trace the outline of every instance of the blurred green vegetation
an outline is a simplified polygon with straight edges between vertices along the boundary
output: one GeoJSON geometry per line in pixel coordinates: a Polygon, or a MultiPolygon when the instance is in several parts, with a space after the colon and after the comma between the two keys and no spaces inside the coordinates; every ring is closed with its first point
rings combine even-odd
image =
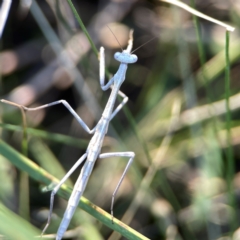
{"type": "MultiPolygon", "coordinates": [[[[182,9],[160,1],[72,1],[94,45],[105,48],[107,72],[115,74],[119,64],[112,55],[121,49],[106,25],[110,27],[123,47],[127,45],[129,29],[134,29],[134,50],[155,36],[156,39],[137,50],[138,62],[129,66],[125,81],[120,89],[130,98],[122,111],[111,122],[103,147],[102,152],[135,151],[136,157],[118,193],[114,209],[114,216],[149,239],[210,239],[239,239],[239,211],[240,167],[239,163],[240,125],[239,65],[240,53],[239,41],[240,7],[238,1],[183,1],[201,12],[236,27],[235,32],[229,34],[229,53],[226,47],[228,36],[224,28],[202,19],[198,19],[182,9]],[[226,56],[230,58],[226,67],[226,56]]],[[[99,85],[99,64],[95,50],[80,27],[67,1],[35,1],[26,1],[13,1],[1,43],[0,62],[1,84],[0,90],[1,98],[31,107],[37,106],[64,98],[78,113],[90,128],[94,127],[100,117],[111,91],[103,92],[99,85]]],[[[27,136],[23,137],[23,118],[19,108],[1,103],[0,180],[0,239],[30,239],[40,234],[47,221],[50,193],[43,192],[47,185],[61,178],[85,151],[91,136],[85,133],[68,111],[62,105],[27,113],[27,136]]],[[[112,194],[128,160],[114,158],[97,161],[83,197],[109,213],[112,194]]],[[[110,228],[111,218],[97,208],[95,218],[78,208],[69,227],[67,239],[126,239],[110,228]]],[[[47,233],[52,235],[56,232],[65,209],[70,190],[79,175],[80,168],[71,177],[55,199],[53,217],[47,233]]],[[[79,205],[91,214],[91,203],[83,198],[79,205]]],[[[121,232],[118,228],[122,224],[116,221],[116,230],[121,232]]]]}

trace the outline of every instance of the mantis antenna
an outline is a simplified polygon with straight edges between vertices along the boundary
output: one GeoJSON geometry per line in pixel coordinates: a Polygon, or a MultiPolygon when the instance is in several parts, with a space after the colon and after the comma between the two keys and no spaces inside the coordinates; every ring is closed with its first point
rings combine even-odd
{"type": "Polygon", "coordinates": [[[111,32],[118,43],[119,45],[123,52],[123,49],[115,34],[114,33],[108,25],[106,25],[111,32]]]}
{"type": "Polygon", "coordinates": [[[153,38],[149,40],[143,44],[141,45],[133,51],[132,50],[131,54],[139,49],[153,40],[157,38],[158,37],[153,37],[153,38]]]}

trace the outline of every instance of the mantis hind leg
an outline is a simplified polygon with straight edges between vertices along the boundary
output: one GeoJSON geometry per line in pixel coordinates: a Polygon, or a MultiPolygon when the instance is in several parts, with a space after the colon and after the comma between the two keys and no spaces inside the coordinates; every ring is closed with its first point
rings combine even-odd
{"type": "Polygon", "coordinates": [[[50,207],[49,212],[47,223],[42,232],[41,236],[42,236],[50,224],[52,214],[53,210],[54,199],[55,195],[63,184],[70,176],[79,166],[86,158],[87,157],[87,153],[85,153],[85,154],[81,156],[73,166],[60,181],[54,188],[51,193],[50,203],[50,207]]]}
{"type": "Polygon", "coordinates": [[[113,209],[115,197],[119,189],[126,174],[129,168],[132,163],[135,156],[135,153],[133,152],[115,152],[113,153],[104,153],[99,155],[100,160],[101,159],[103,158],[116,157],[127,157],[129,158],[128,162],[120,179],[112,195],[111,207],[111,211],[112,219],[113,221],[113,209]]]}

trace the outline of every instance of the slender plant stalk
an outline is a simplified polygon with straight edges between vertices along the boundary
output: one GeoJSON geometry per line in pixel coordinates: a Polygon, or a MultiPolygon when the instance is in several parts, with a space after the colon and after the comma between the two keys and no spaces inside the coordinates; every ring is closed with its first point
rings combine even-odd
{"type": "MultiPolygon", "coordinates": [[[[233,209],[236,209],[236,203],[234,197],[233,181],[234,173],[234,164],[233,151],[231,139],[231,112],[230,108],[229,99],[231,94],[230,87],[230,71],[229,50],[229,40],[230,36],[229,35],[229,31],[226,31],[226,36],[225,57],[226,61],[225,74],[225,88],[226,108],[226,119],[227,139],[227,147],[226,151],[227,167],[227,181],[228,187],[229,205],[233,207],[233,209]]],[[[234,231],[237,226],[236,215],[233,211],[233,217],[231,223],[232,231],[234,231]]]]}
{"type": "Polygon", "coordinates": [[[81,28],[85,34],[88,39],[93,50],[96,56],[98,57],[98,51],[89,34],[82,21],[78,13],[71,0],[67,0],[70,6],[70,7],[72,10],[81,28]]]}
{"type": "MultiPolygon", "coordinates": [[[[29,215],[30,211],[29,206],[29,181],[28,176],[26,172],[20,172],[20,177],[19,186],[20,190],[19,197],[19,215],[23,217],[24,219],[29,220],[29,215]]],[[[28,153],[27,131],[27,126],[26,115],[24,110],[22,106],[9,101],[5,100],[5,102],[20,109],[22,117],[22,130],[23,134],[22,141],[22,154],[27,157],[28,153]]]]}
{"type": "MultiPolygon", "coordinates": [[[[207,95],[207,99],[210,104],[211,101],[211,92],[209,86],[208,80],[206,76],[206,70],[205,68],[206,58],[203,46],[202,41],[200,30],[198,17],[197,16],[193,14],[193,20],[195,27],[195,31],[197,39],[197,44],[199,56],[200,61],[201,65],[201,69],[204,81],[204,85],[207,95]]],[[[193,8],[195,8],[195,4],[194,0],[191,0],[191,5],[192,3],[193,8]]]]}
{"type": "MultiPolygon", "coordinates": [[[[20,173],[20,180],[19,187],[20,185],[19,204],[19,214],[27,220],[31,219],[30,218],[30,213],[29,190],[29,178],[27,173],[22,171],[20,173]]],[[[24,110],[23,107],[19,107],[21,111],[22,119],[22,129],[23,133],[22,140],[22,154],[27,157],[28,155],[28,143],[27,128],[27,124],[26,115],[24,110]]]]}
{"type": "MultiPolygon", "coordinates": [[[[27,173],[22,171],[20,173],[20,180],[19,185],[20,189],[19,198],[19,215],[23,217],[24,219],[29,220],[30,218],[30,210],[29,205],[30,207],[29,196],[29,178],[27,173]]],[[[27,157],[28,155],[28,150],[27,131],[27,126],[26,115],[24,110],[23,107],[20,107],[16,105],[16,106],[20,108],[22,117],[22,129],[23,133],[22,140],[22,154],[27,157]]]]}

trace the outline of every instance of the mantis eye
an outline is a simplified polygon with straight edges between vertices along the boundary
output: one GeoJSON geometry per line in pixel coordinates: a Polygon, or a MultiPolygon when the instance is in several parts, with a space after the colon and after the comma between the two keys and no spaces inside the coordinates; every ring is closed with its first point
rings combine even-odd
{"type": "Polygon", "coordinates": [[[121,57],[121,53],[119,52],[117,52],[114,54],[114,58],[117,60],[119,60],[121,57]]]}

